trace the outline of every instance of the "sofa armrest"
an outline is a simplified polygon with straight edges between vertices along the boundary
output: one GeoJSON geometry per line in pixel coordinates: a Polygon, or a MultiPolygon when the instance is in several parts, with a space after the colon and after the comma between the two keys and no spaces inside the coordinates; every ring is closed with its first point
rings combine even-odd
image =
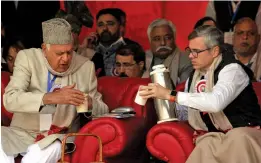
{"type": "Polygon", "coordinates": [[[161,160],[172,163],[185,163],[186,160],[192,151],[194,147],[193,141],[192,139],[193,134],[193,130],[189,125],[187,122],[164,122],[166,123],[161,123],[154,126],[149,132],[147,136],[147,139],[146,144],[148,149],[152,155],[161,160]]]}
{"type": "MultiPolygon", "coordinates": [[[[145,146],[146,133],[149,129],[145,124],[145,119],[138,117],[133,117],[126,119],[104,118],[100,118],[92,121],[85,125],[79,132],[82,133],[90,133],[95,134],[101,137],[103,146],[103,157],[107,159],[107,158],[111,158],[115,157],[124,153],[124,156],[129,155],[133,155],[133,150],[137,152],[137,150],[141,150],[139,145],[143,142],[143,146],[145,146]]],[[[98,141],[91,137],[76,137],[75,142],[77,148],[73,156],[73,162],[89,162],[93,161],[97,158],[98,154],[98,141]]]]}

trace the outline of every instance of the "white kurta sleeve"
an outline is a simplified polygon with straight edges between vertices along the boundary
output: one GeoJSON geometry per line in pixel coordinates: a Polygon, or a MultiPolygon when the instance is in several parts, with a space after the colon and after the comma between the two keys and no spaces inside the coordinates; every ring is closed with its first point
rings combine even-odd
{"type": "Polygon", "coordinates": [[[178,104],[187,106],[193,108],[197,109],[204,112],[218,112],[226,108],[245,88],[249,83],[249,77],[240,65],[235,63],[233,63],[224,67],[220,72],[218,76],[218,80],[216,84],[213,88],[212,92],[203,93],[192,93],[178,92],[177,97],[177,102],[178,104]]]}
{"type": "Polygon", "coordinates": [[[15,62],[13,75],[11,77],[7,87],[6,86],[5,92],[3,96],[3,102],[6,109],[11,112],[20,112],[35,113],[39,113],[39,111],[42,101],[43,97],[45,93],[36,93],[28,92],[28,88],[30,84],[31,80],[31,75],[32,73],[29,67],[30,62],[29,64],[28,58],[26,54],[22,49],[17,55],[15,62]]]}
{"type": "Polygon", "coordinates": [[[97,80],[95,72],[95,68],[93,63],[92,61],[90,78],[89,85],[89,90],[88,94],[91,98],[92,96],[92,103],[93,107],[92,110],[92,114],[96,116],[104,114],[109,112],[108,106],[102,101],[102,96],[97,90],[97,80]]]}

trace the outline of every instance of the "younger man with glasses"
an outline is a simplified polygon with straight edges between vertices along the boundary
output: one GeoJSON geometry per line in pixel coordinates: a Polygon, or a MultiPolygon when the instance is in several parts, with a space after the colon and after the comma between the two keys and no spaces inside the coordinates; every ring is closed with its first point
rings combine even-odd
{"type": "Polygon", "coordinates": [[[207,26],[203,26],[194,30],[189,36],[189,48],[186,49],[189,51],[189,57],[195,70],[187,81],[186,86],[187,92],[178,92],[164,88],[158,84],[153,83],[146,86],[141,87],[141,91],[140,95],[144,98],[157,98],[169,100],[188,107],[188,119],[189,123],[194,130],[194,141],[196,145],[186,163],[230,163],[234,162],[239,163],[257,163],[261,162],[261,132],[260,128],[261,124],[261,112],[257,97],[253,89],[251,80],[253,76],[252,71],[234,58],[233,54],[223,50],[224,42],[224,37],[222,32],[218,28],[207,26]]]}
{"type": "Polygon", "coordinates": [[[117,51],[116,54],[116,61],[115,65],[117,74],[121,77],[142,77],[145,69],[145,53],[142,48],[138,43],[133,42],[133,43],[121,46],[117,51]]]}

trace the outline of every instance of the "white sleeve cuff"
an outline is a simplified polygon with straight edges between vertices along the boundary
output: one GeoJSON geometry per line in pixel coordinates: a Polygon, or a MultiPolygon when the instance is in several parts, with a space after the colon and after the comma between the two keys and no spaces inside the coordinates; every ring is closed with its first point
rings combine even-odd
{"type": "Polygon", "coordinates": [[[187,102],[188,104],[188,97],[189,93],[181,92],[177,92],[177,96],[175,97],[177,97],[176,101],[179,105],[183,105],[188,106],[187,102]]]}

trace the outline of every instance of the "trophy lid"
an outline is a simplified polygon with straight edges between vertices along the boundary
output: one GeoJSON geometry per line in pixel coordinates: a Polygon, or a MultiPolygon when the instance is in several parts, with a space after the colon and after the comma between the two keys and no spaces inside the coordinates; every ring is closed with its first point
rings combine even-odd
{"type": "Polygon", "coordinates": [[[152,67],[152,70],[161,69],[161,68],[165,68],[165,65],[163,64],[159,64],[161,65],[156,65],[152,67]]]}
{"type": "Polygon", "coordinates": [[[152,75],[156,73],[158,73],[169,72],[169,71],[165,66],[164,64],[159,64],[161,65],[156,65],[152,67],[153,71],[149,73],[151,74],[149,75],[152,75]]]}

